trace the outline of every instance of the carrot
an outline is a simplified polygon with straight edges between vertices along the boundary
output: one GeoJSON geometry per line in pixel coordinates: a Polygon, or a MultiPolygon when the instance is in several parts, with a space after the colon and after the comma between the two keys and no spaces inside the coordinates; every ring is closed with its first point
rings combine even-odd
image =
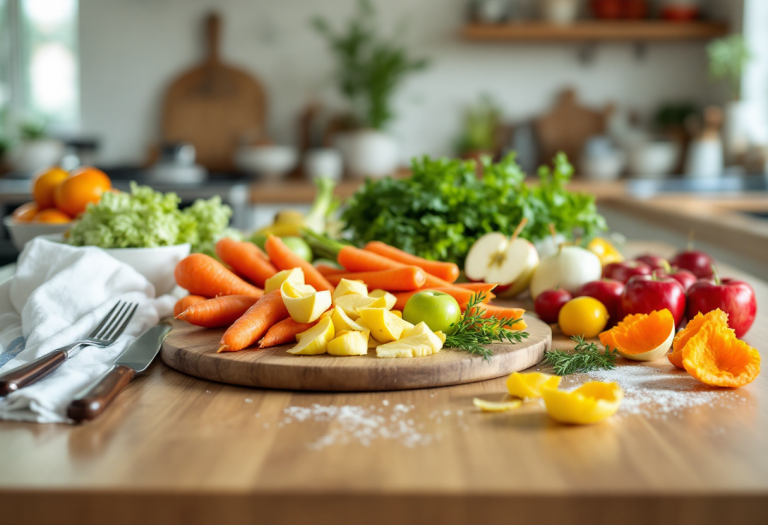
{"type": "Polygon", "coordinates": [[[411,254],[382,242],[378,241],[371,241],[365,245],[364,249],[376,253],[385,257],[404,264],[420,267],[426,272],[447,282],[451,283],[455,282],[459,275],[459,267],[454,263],[428,260],[411,254]]]}
{"type": "Polygon", "coordinates": [[[332,275],[349,272],[347,270],[342,268],[342,269],[337,268],[326,265],[320,264],[314,267],[324,276],[328,277],[326,276],[332,275]]]}
{"type": "Polygon", "coordinates": [[[422,269],[415,266],[408,266],[400,268],[396,268],[388,270],[367,272],[357,272],[338,274],[327,276],[328,281],[337,285],[341,279],[358,280],[365,282],[370,289],[382,289],[388,291],[408,291],[417,290],[425,284],[426,280],[426,274],[422,269]]]}
{"type": "Polygon", "coordinates": [[[228,295],[206,300],[193,305],[188,308],[176,317],[197,326],[211,328],[229,326],[240,318],[259,298],[258,297],[243,295],[228,295]]]}
{"type": "Polygon", "coordinates": [[[231,351],[238,351],[250,346],[263,337],[270,327],[289,316],[288,312],[283,302],[280,290],[275,290],[264,295],[227,329],[221,340],[218,352],[231,351]]]}
{"type": "Polygon", "coordinates": [[[279,270],[286,270],[300,267],[303,271],[306,284],[312,285],[317,291],[328,290],[333,292],[334,288],[322,274],[310,263],[296,255],[280,238],[273,235],[269,235],[265,245],[269,258],[279,270]]]}
{"type": "Polygon", "coordinates": [[[524,309],[503,307],[487,304],[482,304],[477,306],[483,310],[482,318],[489,318],[493,316],[500,319],[506,319],[511,320],[522,319],[512,325],[507,325],[507,328],[518,330],[526,329],[527,325],[524,320],[522,320],[525,310],[524,309]]]}
{"type": "Polygon", "coordinates": [[[239,241],[229,238],[223,238],[216,243],[216,253],[221,260],[232,268],[236,274],[249,280],[258,286],[263,288],[266,280],[277,273],[276,268],[268,261],[266,256],[259,247],[252,243],[239,241]]]}
{"type": "MultiPolygon", "coordinates": [[[[387,258],[376,253],[360,249],[350,246],[345,246],[339,250],[336,261],[350,272],[362,272],[379,271],[405,267],[408,265],[387,258]]],[[[427,288],[440,288],[451,287],[452,284],[431,274],[426,273],[426,281],[424,286],[427,288]]]]}
{"type": "Polygon", "coordinates": [[[178,317],[181,313],[194,304],[207,300],[208,298],[202,296],[196,295],[187,295],[176,302],[173,313],[174,317],[178,317]]]}
{"type": "Polygon", "coordinates": [[[319,319],[310,323],[299,323],[289,317],[272,326],[266,333],[258,348],[266,348],[290,343],[296,341],[296,335],[307,330],[319,322],[319,319]]]}
{"type": "Polygon", "coordinates": [[[455,286],[462,288],[471,290],[477,292],[484,292],[487,294],[491,293],[499,284],[495,283],[471,282],[473,283],[454,283],[454,287],[455,286]]]}
{"type": "Polygon", "coordinates": [[[208,297],[216,297],[222,295],[248,295],[259,297],[263,294],[262,290],[244,281],[211,257],[202,253],[197,253],[188,256],[177,264],[174,274],[177,284],[192,294],[208,297]]]}
{"type": "MultiPolygon", "coordinates": [[[[466,309],[468,303],[472,296],[475,292],[452,286],[447,287],[429,288],[423,288],[419,290],[408,292],[396,293],[394,294],[397,300],[394,310],[402,310],[410,297],[419,292],[419,291],[432,290],[443,292],[453,296],[457,301],[462,309],[462,310],[466,309]]],[[[486,296],[484,302],[490,301],[490,297],[486,296]]]]}

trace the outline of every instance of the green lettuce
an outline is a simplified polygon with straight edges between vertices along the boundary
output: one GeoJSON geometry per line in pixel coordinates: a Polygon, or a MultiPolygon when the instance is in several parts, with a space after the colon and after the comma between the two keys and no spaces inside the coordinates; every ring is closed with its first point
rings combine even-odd
{"type": "Polygon", "coordinates": [[[86,211],[69,232],[68,243],[78,246],[98,246],[104,248],[137,248],[169,246],[189,242],[192,246],[192,251],[213,254],[214,242],[233,231],[227,229],[232,212],[229,206],[222,204],[220,197],[216,196],[208,200],[200,199],[184,210],[179,210],[180,198],[171,192],[165,194],[132,182],[130,193],[118,192],[106,192],[98,203],[89,205],[86,211]]]}

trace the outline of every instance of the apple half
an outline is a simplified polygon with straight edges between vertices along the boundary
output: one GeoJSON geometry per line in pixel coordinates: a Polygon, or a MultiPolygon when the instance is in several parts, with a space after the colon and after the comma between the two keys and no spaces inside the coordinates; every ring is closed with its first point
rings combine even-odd
{"type": "Polygon", "coordinates": [[[518,238],[511,239],[502,233],[495,232],[482,235],[472,246],[465,260],[465,273],[468,279],[475,282],[499,283],[494,292],[498,297],[514,297],[526,290],[539,263],[538,252],[532,243],[524,239],[518,238]]]}

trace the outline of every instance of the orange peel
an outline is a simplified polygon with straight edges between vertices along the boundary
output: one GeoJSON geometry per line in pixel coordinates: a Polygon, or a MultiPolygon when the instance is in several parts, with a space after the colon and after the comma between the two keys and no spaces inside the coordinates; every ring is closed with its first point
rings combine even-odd
{"type": "Polygon", "coordinates": [[[599,339],[605,347],[615,349],[619,355],[631,360],[648,361],[664,357],[672,344],[675,334],[675,325],[673,316],[667,308],[647,314],[632,314],[628,315],[614,327],[600,334],[599,339]]]}
{"type": "Polygon", "coordinates": [[[683,365],[686,371],[701,382],[710,386],[736,388],[749,384],[756,378],[760,371],[760,364],[761,360],[759,352],[744,342],[736,338],[733,331],[714,323],[707,323],[694,336],[690,338],[682,349],[683,365]]]}
{"type": "Polygon", "coordinates": [[[691,338],[697,334],[706,325],[714,323],[716,325],[729,330],[728,325],[728,314],[719,309],[716,309],[705,314],[699,313],[689,321],[685,328],[678,332],[673,341],[672,348],[672,352],[668,354],[668,361],[679,369],[685,369],[683,362],[683,349],[691,338]]]}

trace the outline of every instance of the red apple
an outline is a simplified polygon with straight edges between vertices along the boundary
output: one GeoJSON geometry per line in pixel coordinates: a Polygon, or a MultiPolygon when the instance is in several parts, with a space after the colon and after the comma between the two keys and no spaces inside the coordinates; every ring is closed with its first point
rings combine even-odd
{"type": "Polygon", "coordinates": [[[650,254],[646,254],[636,258],[635,260],[643,262],[651,267],[652,270],[666,270],[669,268],[669,264],[667,260],[660,256],[650,254]]]}
{"type": "Polygon", "coordinates": [[[748,332],[756,317],[757,305],[755,294],[750,285],[742,281],[725,278],[721,280],[715,273],[713,280],[698,280],[690,288],[688,292],[688,304],[687,311],[688,319],[692,319],[697,313],[707,313],[718,308],[728,314],[728,325],[734,330],[736,337],[740,338],[748,332]]]}
{"type": "Polygon", "coordinates": [[[697,281],[697,277],[691,272],[687,270],[678,268],[673,268],[668,272],[659,272],[659,275],[666,275],[678,281],[683,287],[686,293],[692,285],[697,281]]]}
{"type": "Polygon", "coordinates": [[[679,253],[670,261],[672,266],[687,270],[694,274],[698,278],[710,278],[713,272],[712,269],[714,262],[712,258],[704,252],[690,249],[679,253]]]}
{"type": "Polygon", "coordinates": [[[609,316],[609,326],[614,325],[620,321],[620,310],[621,296],[626,285],[620,281],[612,279],[601,279],[603,280],[593,281],[585,284],[576,292],[575,297],[584,296],[593,297],[602,303],[607,309],[609,316]]]}
{"type": "Polygon", "coordinates": [[[686,296],[682,285],[676,280],[663,275],[655,274],[651,276],[645,275],[632,277],[626,284],[621,300],[621,316],[638,313],[649,313],[667,308],[673,316],[677,328],[680,324],[686,312],[686,296]]]}
{"type": "Polygon", "coordinates": [[[570,292],[564,289],[556,289],[554,290],[547,290],[541,293],[536,297],[534,305],[535,312],[538,314],[541,320],[549,324],[553,324],[558,322],[559,313],[564,304],[565,304],[573,298],[570,292]]]}
{"type": "Polygon", "coordinates": [[[603,278],[617,280],[623,283],[627,283],[631,277],[639,275],[650,275],[652,272],[652,268],[647,264],[641,261],[627,261],[623,262],[610,263],[603,268],[603,278]]]}

